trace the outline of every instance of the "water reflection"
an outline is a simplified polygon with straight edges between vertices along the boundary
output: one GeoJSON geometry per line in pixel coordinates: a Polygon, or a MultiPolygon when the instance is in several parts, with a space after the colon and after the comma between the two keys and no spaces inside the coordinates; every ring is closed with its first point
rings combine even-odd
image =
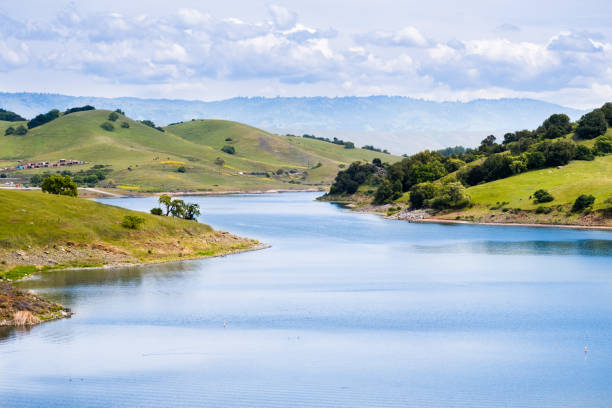
{"type": "Polygon", "coordinates": [[[442,245],[413,245],[418,252],[429,253],[467,253],[500,255],[551,255],[584,256],[597,256],[612,257],[612,240],[586,240],[564,241],[553,241],[536,240],[532,241],[485,241],[469,242],[449,243],[442,245]]]}

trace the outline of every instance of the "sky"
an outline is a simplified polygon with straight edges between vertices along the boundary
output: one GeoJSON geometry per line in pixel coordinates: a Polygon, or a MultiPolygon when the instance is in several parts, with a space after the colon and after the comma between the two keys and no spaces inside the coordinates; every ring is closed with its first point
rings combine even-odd
{"type": "Polygon", "coordinates": [[[551,1],[547,0],[481,1],[324,0],[263,2],[252,0],[197,1],[193,0],[108,2],[92,1],[0,0],[0,92],[47,92],[80,96],[133,97],[216,100],[240,96],[344,96],[399,95],[439,101],[464,101],[480,98],[529,97],[583,109],[592,108],[612,99],[612,1],[551,1]]]}

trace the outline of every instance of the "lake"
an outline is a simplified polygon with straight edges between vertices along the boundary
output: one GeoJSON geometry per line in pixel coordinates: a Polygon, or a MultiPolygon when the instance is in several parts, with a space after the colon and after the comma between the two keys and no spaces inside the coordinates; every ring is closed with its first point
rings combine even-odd
{"type": "MultiPolygon", "coordinates": [[[[313,201],[316,193],[186,197],[202,205],[201,221],[238,235],[251,237],[272,245],[268,249],[224,257],[151,266],[103,270],[49,272],[19,285],[64,304],[76,313],[72,318],[43,324],[29,329],[0,329],[0,407],[186,407],[199,406],[244,407],[333,406],[426,407],[611,407],[612,399],[612,233],[604,231],[540,228],[415,224],[351,212],[333,204],[313,201]]],[[[115,205],[145,211],[156,205],[154,197],[100,200],[115,205]]]]}

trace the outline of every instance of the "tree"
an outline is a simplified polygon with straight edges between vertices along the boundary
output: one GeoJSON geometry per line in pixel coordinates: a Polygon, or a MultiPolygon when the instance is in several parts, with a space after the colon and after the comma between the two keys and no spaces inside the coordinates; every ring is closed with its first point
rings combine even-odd
{"type": "Polygon", "coordinates": [[[169,195],[163,194],[159,197],[159,202],[164,208],[165,206],[165,215],[167,216],[170,214],[171,210],[172,203],[172,199],[169,195]]]}
{"type": "Polygon", "coordinates": [[[125,215],[121,224],[124,228],[133,229],[138,229],[141,225],[145,223],[145,219],[141,217],[137,216],[130,215],[125,215]]]}
{"type": "Polygon", "coordinates": [[[111,112],[108,117],[108,120],[115,122],[119,117],[118,113],[114,112],[111,112]]]}
{"type": "Polygon", "coordinates": [[[438,210],[451,208],[456,209],[463,208],[471,204],[471,198],[464,186],[458,182],[449,182],[436,187],[434,197],[431,199],[426,201],[426,205],[438,210]]]}
{"type": "Polygon", "coordinates": [[[177,168],[177,172],[181,173],[185,173],[186,171],[186,170],[185,166],[180,166],[177,168]]]}
{"type": "Polygon", "coordinates": [[[402,196],[402,191],[401,182],[396,179],[396,183],[392,183],[387,179],[382,182],[382,183],[377,189],[375,193],[374,200],[374,204],[383,204],[394,200],[402,196]]]}
{"type": "Polygon", "coordinates": [[[432,199],[435,194],[435,187],[433,183],[429,182],[419,184],[415,185],[410,189],[410,199],[411,207],[418,209],[424,206],[426,201],[432,199]]]}
{"type": "Polygon", "coordinates": [[[5,136],[13,135],[15,132],[15,128],[11,126],[9,127],[5,130],[5,136]]]}
{"type": "Polygon", "coordinates": [[[117,108],[114,112],[121,115],[125,116],[125,112],[118,108],[118,110],[117,108]]]}
{"type": "Polygon", "coordinates": [[[235,154],[235,150],[234,146],[228,145],[226,145],[222,147],[221,150],[222,151],[228,154],[235,154]]]}
{"type": "Polygon", "coordinates": [[[344,143],[344,148],[347,149],[353,149],[355,148],[355,144],[352,142],[348,141],[344,143]]]}
{"type": "Polygon", "coordinates": [[[160,208],[158,207],[150,209],[150,213],[153,215],[157,215],[159,216],[163,215],[163,210],[160,208]]]}
{"type": "Polygon", "coordinates": [[[139,122],[147,126],[155,129],[161,132],[165,132],[165,131],[162,127],[158,126],[156,126],[154,122],[150,120],[142,120],[139,122]]]}
{"type": "Polygon", "coordinates": [[[610,102],[606,102],[601,108],[601,110],[604,114],[606,120],[608,124],[608,126],[612,126],[612,103],[610,102]]]}
{"type": "Polygon", "coordinates": [[[576,145],[574,156],[575,161],[576,160],[585,160],[589,161],[594,160],[594,156],[593,152],[589,147],[582,145],[576,145]]]}
{"type": "Polygon", "coordinates": [[[130,124],[129,123],[124,121],[125,122],[122,122],[120,126],[122,127],[120,128],[130,128],[130,124]]]}
{"type": "Polygon", "coordinates": [[[595,197],[591,195],[585,195],[583,194],[578,197],[575,201],[572,207],[572,212],[579,212],[583,211],[588,208],[592,207],[594,203],[595,199],[595,197]]]}
{"type": "Polygon", "coordinates": [[[43,192],[46,192],[51,194],[62,195],[77,197],[78,193],[77,189],[77,185],[72,179],[69,175],[62,176],[58,175],[53,175],[43,179],[41,187],[43,192]]]}
{"type": "Polygon", "coordinates": [[[542,134],[544,138],[550,139],[554,139],[565,135],[571,132],[572,128],[571,124],[570,119],[567,115],[563,114],[553,114],[547,119],[543,122],[542,126],[538,129],[538,133],[542,134]]]}
{"type": "Polygon", "coordinates": [[[600,109],[596,109],[591,112],[586,114],[579,120],[578,125],[575,132],[577,136],[583,139],[592,139],[605,133],[607,128],[607,123],[606,118],[604,112],[600,109]]]}
{"type": "Polygon", "coordinates": [[[34,186],[38,186],[42,183],[43,179],[41,175],[37,174],[36,174],[30,177],[30,184],[34,186]]]}
{"type": "Polygon", "coordinates": [[[173,217],[178,218],[184,218],[186,210],[186,204],[183,200],[179,199],[174,199],[176,200],[172,200],[171,205],[170,211],[173,217]]]}
{"type": "Polygon", "coordinates": [[[189,220],[196,220],[196,218],[200,215],[201,215],[200,211],[200,207],[198,204],[194,203],[187,203],[185,208],[184,215],[184,219],[189,220]]]}
{"type": "Polygon", "coordinates": [[[533,195],[535,204],[542,203],[550,202],[554,200],[554,198],[548,191],[543,189],[538,189],[533,195]]]}
{"type": "Polygon", "coordinates": [[[105,122],[99,126],[105,130],[110,132],[114,130],[114,125],[109,122],[105,122]]]}
{"type": "Polygon", "coordinates": [[[380,158],[375,158],[372,160],[372,164],[379,168],[382,167],[382,162],[380,158]]]}

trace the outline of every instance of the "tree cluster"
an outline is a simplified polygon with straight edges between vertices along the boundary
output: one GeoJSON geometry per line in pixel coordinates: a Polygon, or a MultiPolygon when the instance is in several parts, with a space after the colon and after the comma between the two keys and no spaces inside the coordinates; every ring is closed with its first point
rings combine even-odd
{"type": "Polygon", "coordinates": [[[161,207],[157,207],[150,210],[151,214],[156,215],[172,216],[178,218],[195,221],[200,214],[200,208],[198,204],[194,203],[187,203],[180,199],[173,199],[168,195],[164,194],[159,197],[159,203],[161,207]]]}
{"type": "Polygon", "coordinates": [[[0,121],[7,121],[11,122],[26,121],[26,119],[19,115],[13,112],[5,110],[0,108],[0,121]]]}
{"type": "Polygon", "coordinates": [[[72,179],[69,175],[62,176],[60,175],[52,175],[42,180],[41,187],[42,191],[52,194],[69,196],[76,197],[78,196],[77,185],[72,179]]]}
{"type": "Polygon", "coordinates": [[[44,114],[40,114],[35,117],[27,123],[28,130],[42,125],[50,122],[58,118],[60,114],[59,110],[54,109],[44,114]]]}
{"type": "Polygon", "coordinates": [[[12,126],[8,127],[5,131],[5,136],[15,135],[20,136],[27,134],[28,130],[25,126],[21,125],[20,125],[15,128],[12,126]]]}
{"type": "Polygon", "coordinates": [[[67,115],[72,113],[86,111],[95,110],[95,107],[94,107],[90,105],[84,105],[86,106],[79,107],[75,107],[68,109],[64,112],[64,115],[67,115]]]}

